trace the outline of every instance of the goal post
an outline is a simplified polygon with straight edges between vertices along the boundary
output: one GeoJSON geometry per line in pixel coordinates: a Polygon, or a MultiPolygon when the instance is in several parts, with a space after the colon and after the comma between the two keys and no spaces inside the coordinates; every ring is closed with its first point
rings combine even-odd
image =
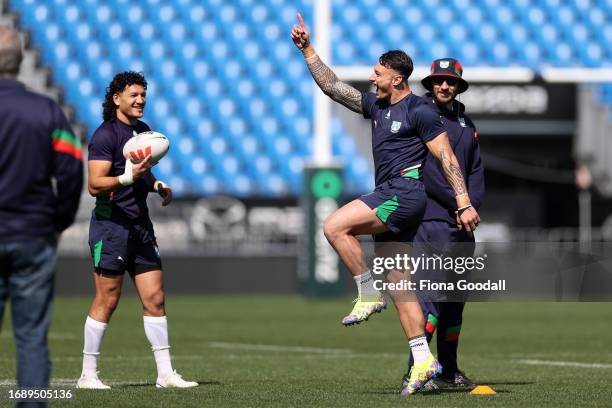
{"type": "MultiPolygon", "coordinates": [[[[306,296],[313,297],[336,296],[343,294],[345,290],[345,277],[341,272],[341,266],[339,258],[332,247],[328,244],[323,231],[325,219],[342,205],[342,196],[344,191],[343,168],[333,157],[331,134],[331,100],[314,84],[315,89],[314,93],[313,126],[314,135],[313,146],[313,154],[309,163],[304,167],[301,206],[304,213],[305,227],[300,246],[298,272],[302,282],[303,292],[306,296]]],[[[322,61],[331,66],[331,0],[314,0],[314,41],[317,52],[322,61]]]]}
{"type": "MultiPolygon", "coordinates": [[[[333,158],[331,125],[332,101],[313,83],[314,88],[313,131],[313,154],[304,169],[301,203],[304,213],[305,233],[300,242],[300,255],[298,271],[304,288],[304,293],[309,296],[319,296],[338,295],[344,293],[347,277],[343,275],[339,259],[324,237],[323,224],[325,218],[342,205],[344,186],[343,167],[333,158]]],[[[464,69],[464,78],[469,82],[480,83],[522,83],[527,84],[540,80],[551,83],[559,83],[570,82],[580,84],[595,82],[600,83],[612,83],[612,68],[543,68],[539,71],[524,67],[511,66],[507,67],[469,66],[464,69]]],[[[340,79],[347,82],[363,82],[368,80],[376,60],[367,66],[333,66],[331,44],[332,18],[331,0],[314,0],[314,25],[313,40],[320,58],[331,67],[340,79]]],[[[429,66],[416,66],[408,82],[417,83],[429,74],[429,66]]]]}

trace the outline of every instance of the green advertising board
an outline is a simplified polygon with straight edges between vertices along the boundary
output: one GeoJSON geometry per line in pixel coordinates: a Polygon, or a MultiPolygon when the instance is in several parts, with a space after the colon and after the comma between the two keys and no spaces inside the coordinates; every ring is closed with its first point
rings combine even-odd
{"type": "Polygon", "coordinates": [[[304,171],[304,186],[302,196],[301,205],[305,215],[305,231],[302,237],[300,247],[299,271],[303,286],[303,291],[306,296],[313,297],[325,297],[342,295],[345,291],[345,279],[339,258],[333,248],[326,240],[323,229],[325,219],[340,207],[344,187],[341,167],[306,167],[304,171]]]}

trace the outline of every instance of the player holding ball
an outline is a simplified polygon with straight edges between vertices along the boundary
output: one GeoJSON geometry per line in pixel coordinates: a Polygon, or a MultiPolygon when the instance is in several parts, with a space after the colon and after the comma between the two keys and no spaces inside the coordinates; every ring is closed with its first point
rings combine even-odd
{"type": "Polygon", "coordinates": [[[89,310],[84,329],[83,369],[76,387],[88,389],[110,389],[98,378],[97,363],[104,334],[111,317],[119,302],[124,274],[127,269],[134,283],[142,304],[145,334],[151,345],[157,367],[156,387],[161,388],[186,388],[198,386],[197,382],[185,381],[172,367],[169,349],[167,322],[164,305],[163,281],[160,256],[146,202],[148,192],[157,192],[162,198],[162,205],[167,206],[172,200],[172,191],[170,187],[153,176],[150,169],[168,150],[167,138],[155,132],[150,132],[148,125],[141,121],[145,108],[147,83],[143,75],[133,72],[124,72],[116,75],[107,89],[103,106],[103,122],[94,133],[89,145],[88,170],[88,190],[97,199],[90,222],[89,241],[94,267],[95,297],[89,310]]]}

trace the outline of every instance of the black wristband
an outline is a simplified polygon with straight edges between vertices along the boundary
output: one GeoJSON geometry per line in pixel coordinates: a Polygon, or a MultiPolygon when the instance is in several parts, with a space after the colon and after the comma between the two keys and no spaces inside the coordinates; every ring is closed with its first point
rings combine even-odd
{"type": "Polygon", "coordinates": [[[472,206],[471,204],[460,208],[457,210],[457,214],[460,216],[462,215],[464,211],[469,210],[467,209],[472,208],[472,206]]]}

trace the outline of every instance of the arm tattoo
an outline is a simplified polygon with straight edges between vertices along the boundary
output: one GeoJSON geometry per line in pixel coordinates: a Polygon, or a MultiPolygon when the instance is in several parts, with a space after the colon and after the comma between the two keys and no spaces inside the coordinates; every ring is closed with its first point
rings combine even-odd
{"type": "Polygon", "coordinates": [[[324,93],[335,101],[340,103],[356,113],[362,113],[361,98],[361,92],[349,85],[339,80],[334,72],[317,57],[313,62],[306,62],[313,78],[317,84],[324,93]]]}
{"type": "Polygon", "coordinates": [[[444,148],[439,151],[440,161],[444,174],[448,182],[455,193],[455,195],[459,195],[467,193],[466,185],[462,173],[460,169],[456,164],[452,162],[447,151],[444,148]]]}

